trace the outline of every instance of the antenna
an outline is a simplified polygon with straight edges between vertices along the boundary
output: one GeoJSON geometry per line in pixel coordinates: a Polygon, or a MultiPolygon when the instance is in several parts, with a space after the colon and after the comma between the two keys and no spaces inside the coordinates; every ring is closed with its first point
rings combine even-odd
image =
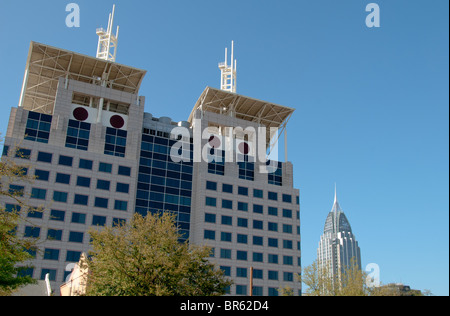
{"type": "Polygon", "coordinates": [[[115,5],[113,5],[112,13],[109,14],[108,26],[107,30],[100,28],[96,29],[96,33],[99,37],[97,52],[96,56],[97,58],[113,62],[115,63],[118,43],[119,25],[117,28],[116,35],[112,34],[112,30],[114,21],[115,9],[115,5]]]}
{"type": "Polygon", "coordinates": [[[221,90],[227,91],[229,92],[236,93],[237,79],[237,62],[234,58],[234,41],[232,41],[231,52],[231,65],[228,65],[228,50],[229,49],[225,48],[225,62],[219,63],[219,68],[221,71],[221,90]]]}

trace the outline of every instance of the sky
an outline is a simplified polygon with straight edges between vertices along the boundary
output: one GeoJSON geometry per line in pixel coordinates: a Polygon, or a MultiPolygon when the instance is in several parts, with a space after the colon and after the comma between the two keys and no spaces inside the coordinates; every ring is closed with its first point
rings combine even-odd
{"type": "Polygon", "coordinates": [[[230,0],[226,2],[214,0],[115,1],[55,0],[26,1],[0,0],[0,134],[5,136],[11,107],[18,105],[30,40],[92,56],[96,53],[98,37],[95,32],[98,27],[107,27],[108,15],[116,3],[115,25],[120,25],[117,62],[148,71],[139,94],[146,97],[145,111],[157,117],[170,116],[175,121],[186,120],[206,85],[220,89],[220,73],[218,63],[224,61],[224,50],[234,40],[238,68],[237,93],[294,108],[295,112],[288,124],[288,156],[294,167],[294,186],[300,189],[302,248],[302,265],[307,266],[316,259],[316,252],[327,214],[332,207],[336,182],[339,203],[347,216],[361,248],[363,268],[371,262],[379,265],[382,283],[403,283],[420,290],[428,289],[436,295],[449,295],[449,6],[448,0],[395,0],[230,0]],[[74,1],[80,7],[80,27],[66,27],[66,5],[74,1]],[[368,28],[366,6],[373,1],[380,7],[380,27],[368,28]]]}

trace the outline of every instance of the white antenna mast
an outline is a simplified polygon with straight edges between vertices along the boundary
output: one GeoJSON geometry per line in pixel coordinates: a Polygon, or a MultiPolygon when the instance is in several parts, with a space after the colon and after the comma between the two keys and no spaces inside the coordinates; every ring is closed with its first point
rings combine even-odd
{"type": "Polygon", "coordinates": [[[221,71],[221,90],[227,91],[229,92],[236,93],[237,79],[237,62],[234,58],[234,41],[232,41],[231,54],[231,65],[228,65],[228,51],[225,47],[225,62],[219,63],[219,68],[221,71]]]}
{"type": "Polygon", "coordinates": [[[113,22],[114,24],[115,5],[113,5],[113,9],[109,16],[108,25],[107,30],[100,28],[97,29],[96,32],[99,37],[97,52],[97,58],[109,61],[115,62],[117,50],[118,43],[119,25],[117,28],[116,35],[112,34],[113,22]]]}

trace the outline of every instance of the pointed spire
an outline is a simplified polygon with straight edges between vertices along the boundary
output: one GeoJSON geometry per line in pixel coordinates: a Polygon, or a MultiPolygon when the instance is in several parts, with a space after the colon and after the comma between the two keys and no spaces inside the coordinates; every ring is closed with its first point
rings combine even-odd
{"type": "Polygon", "coordinates": [[[339,203],[337,199],[337,187],[335,182],[335,195],[332,211],[334,213],[342,212],[341,208],[340,207],[339,203]]]}

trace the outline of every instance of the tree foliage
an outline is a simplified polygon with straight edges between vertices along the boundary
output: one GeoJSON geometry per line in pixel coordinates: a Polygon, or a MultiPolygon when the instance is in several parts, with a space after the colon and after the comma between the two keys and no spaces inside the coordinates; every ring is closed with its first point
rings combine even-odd
{"type": "Polygon", "coordinates": [[[145,218],[136,213],[131,222],[119,227],[108,228],[90,232],[92,249],[87,263],[90,273],[88,281],[87,295],[104,296],[215,296],[225,294],[225,288],[232,284],[224,276],[222,271],[217,269],[208,260],[211,250],[210,248],[189,246],[188,243],[179,243],[180,235],[174,223],[175,217],[167,213],[153,215],[149,214],[145,218]]]}
{"type": "Polygon", "coordinates": [[[400,296],[399,292],[388,286],[371,287],[367,285],[368,274],[360,269],[354,262],[344,269],[340,275],[334,276],[330,272],[327,267],[320,266],[316,260],[311,265],[304,268],[301,276],[298,276],[306,287],[304,294],[307,296],[400,296]]]}
{"type": "Polygon", "coordinates": [[[23,192],[10,190],[9,184],[15,183],[32,182],[33,178],[25,173],[25,167],[15,163],[7,157],[3,156],[0,162],[0,295],[9,295],[21,286],[36,282],[31,277],[23,276],[21,272],[27,268],[24,263],[32,258],[28,251],[35,248],[36,240],[19,238],[16,233],[17,226],[22,219],[21,214],[25,209],[29,209],[23,192]],[[18,206],[16,208],[7,210],[4,206],[6,201],[18,206]]]}

